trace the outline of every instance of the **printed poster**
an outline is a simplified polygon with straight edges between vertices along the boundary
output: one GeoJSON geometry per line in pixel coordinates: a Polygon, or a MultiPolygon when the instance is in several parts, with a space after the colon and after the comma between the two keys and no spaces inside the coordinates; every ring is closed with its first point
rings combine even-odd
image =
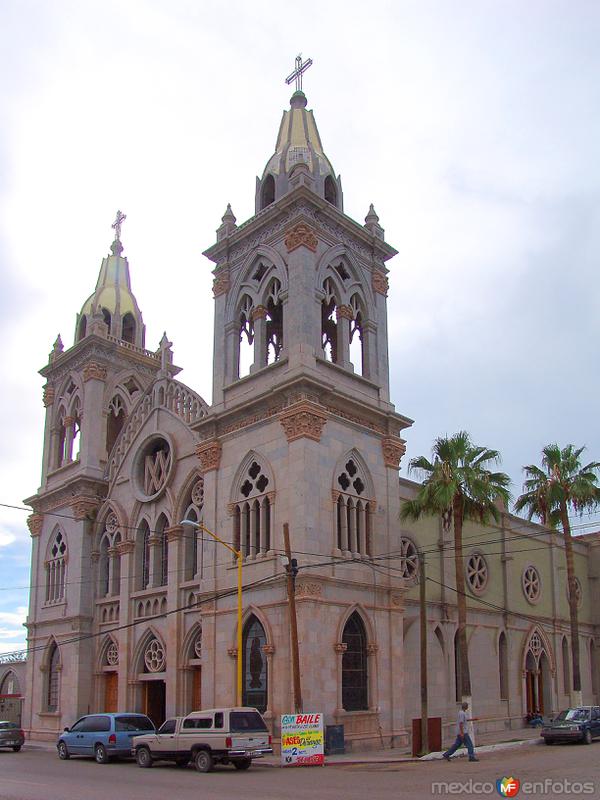
{"type": "Polygon", "coordinates": [[[320,712],[282,715],[281,720],[281,757],[283,766],[307,766],[324,764],[324,745],[323,716],[320,712]]]}

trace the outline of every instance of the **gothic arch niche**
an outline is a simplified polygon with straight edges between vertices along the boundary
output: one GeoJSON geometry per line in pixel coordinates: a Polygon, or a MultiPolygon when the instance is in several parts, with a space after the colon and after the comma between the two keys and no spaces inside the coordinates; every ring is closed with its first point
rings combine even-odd
{"type": "Polygon", "coordinates": [[[349,336],[349,359],[353,367],[355,373],[361,375],[365,374],[364,370],[365,364],[364,341],[364,321],[365,317],[364,308],[364,303],[358,293],[354,293],[350,300],[350,306],[351,314],[349,336]]]}
{"type": "Polygon", "coordinates": [[[339,291],[334,280],[330,276],[323,281],[322,287],[323,297],[321,304],[321,343],[324,359],[336,364],[340,363],[340,354],[338,324],[339,320],[338,315],[338,308],[340,304],[339,297],[339,291]]]}
{"type": "Polygon", "coordinates": [[[523,651],[523,658],[522,663],[524,687],[524,710],[526,714],[548,714],[553,711],[552,692],[552,676],[555,671],[553,654],[549,642],[541,629],[534,627],[527,637],[523,651]]]}
{"type": "Polygon", "coordinates": [[[283,308],[283,303],[281,295],[281,283],[278,278],[273,278],[270,282],[267,291],[264,306],[266,308],[264,345],[265,349],[264,357],[264,361],[267,365],[279,361],[284,345],[283,308]]]}
{"type": "Polygon", "coordinates": [[[265,712],[269,705],[269,675],[267,654],[264,650],[268,643],[265,627],[255,613],[250,613],[243,626],[242,633],[242,705],[256,708],[261,712],[265,712]]]}
{"type": "Polygon", "coordinates": [[[87,318],[85,314],[82,314],[79,321],[77,331],[77,340],[78,342],[84,339],[86,335],[87,331],[87,318]]]}
{"type": "Polygon", "coordinates": [[[234,548],[241,551],[245,559],[261,558],[272,554],[272,546],[273,505],[275,494],[275,488],[272,469],[267,459],[252,450],[242,462],[234,480],[231,499],[233,515],[233,536],[234,548]]]}
{"type": "Polygon", "coordinates": [[[66,536],[60,527],[56,526],[52,532],[47,547],[45,563],[45,604],[50,605],[65,602],[65,596],[68,553],[66,536]]]}
{"type": "Polygon", "coordinates": [[[334,474],[333,487],[335,502],[335,533],[334,550],[347,557],[370,557],[373,553],[372,513],[375,507],[375,493],[372,479],[364,461],[356,450],[352,450],[339,461],[334,474]]]}
{"type": "Polygon", "coordinates": [[[324,182],[324,194],[325,200],[331,204],[336,207],[338,206],[337,198],[338,194],[336,184],[333,178],[329,175],[327,175],[324,182]]]}

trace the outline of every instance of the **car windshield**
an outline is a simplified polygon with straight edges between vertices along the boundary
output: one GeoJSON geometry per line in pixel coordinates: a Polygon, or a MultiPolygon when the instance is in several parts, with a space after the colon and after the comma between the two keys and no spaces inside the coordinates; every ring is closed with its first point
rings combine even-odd
{"type": "Polygon", "coordinates": [[[589,719],[589,709],[576,708],[578,709],[568,709],[562,712],[556,717],[556,721],[584,721],[589,719]]]}
{"type": "Polygon", "coordinates": [[[0,730],[11,729],[17,729],[18,727],[15,723],[11,722],[0,722],[0,730]]]}
{"type": "Polygon", "coordinates": [[[256,711],[236,712],[230,712],[230,728],[232,732],[261,731],[267,731],[266,725],[260,714],[256,711]]]}
{"type": "Polygon", "coordinates": [[[148,717],[142,715],[136,716],[130,715],[132,716],[120,716],[115,718],[115,727],[116,731],[151,731],[155,730],[154,725],[148,717]]]}

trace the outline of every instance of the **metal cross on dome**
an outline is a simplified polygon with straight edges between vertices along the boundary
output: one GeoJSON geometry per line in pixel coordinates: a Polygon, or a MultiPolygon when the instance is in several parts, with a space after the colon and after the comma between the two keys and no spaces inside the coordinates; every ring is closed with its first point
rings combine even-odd
{"type": "Polygon", "coordinates": [[[302,56],[300,53],[295,60],[295,70],[287,77],[285,81],[288,85],[295,80],[296,84],[296,91],[302,91],[302,75],[313,63],[312,59],[308,58],[304,63],[302,60],[302,56]]]}
{"type": "Polygon", "coordinates": [[[120,241],[121,230],[121,226],[122,222],[126,219],[126,215],[119,210],[118,209],[115,220],[111,227],[115,230],[115,240],[120,241]]]}

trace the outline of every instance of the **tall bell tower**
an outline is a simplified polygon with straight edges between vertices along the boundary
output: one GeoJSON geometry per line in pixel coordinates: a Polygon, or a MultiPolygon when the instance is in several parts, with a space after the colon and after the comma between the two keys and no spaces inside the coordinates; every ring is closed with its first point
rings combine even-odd
{"type": "MultiPolygon", "coordinates": [[[[406,447],[400,433],[413,421],[397,413],[390,401],[387,316],[388,262],[397,252],[387,242],[372,204],[362,226],[344,213],[342,183],[324,149],[313,113],[299,85],[281,119],[275,149],[255,187],[256,215],[239,226],[229,205],[217,231],[217,241],[204,254],[215,264],[213,289],[215,300],[213,404],[205,418],[194,426],[199,436],[197,451],[204,473],[205,525],[241,550],[244,560],[244,607],[255,615],[265,633],[266,650],[274,675],[266,708],[290,709],[289,634],[280,555],[283,549],[282,527],[287,522],[299,564],[299,624],[305,708],[325,710],[328,721],[343,721],[370,736],[382,724],[401,735],[401,704],[397,698],[379,709],[380,690],[376,664],[377,654],[385,646],[387,668],[401,675],[402,656],[401,603],[403,588],[390,572],[373,573],[374,557],[399,547],[399,463],[406,447]],[[361,607],[359,626],[369,643],[369,684],[359,696],[345,697],[342,682],[345,627],[349,615],[361,607]]],[[[226,599],[231,617],[214,618],[217,663],[224,665],[235,650],[234,602],[226,599]]],[[[233,587],[233,572],[216,559],[200,588],[207,593],[233,587]]],[[[206,675],[206,691],[217,703],[227,700],[221,669],[212,686],[206,675]]]]}

